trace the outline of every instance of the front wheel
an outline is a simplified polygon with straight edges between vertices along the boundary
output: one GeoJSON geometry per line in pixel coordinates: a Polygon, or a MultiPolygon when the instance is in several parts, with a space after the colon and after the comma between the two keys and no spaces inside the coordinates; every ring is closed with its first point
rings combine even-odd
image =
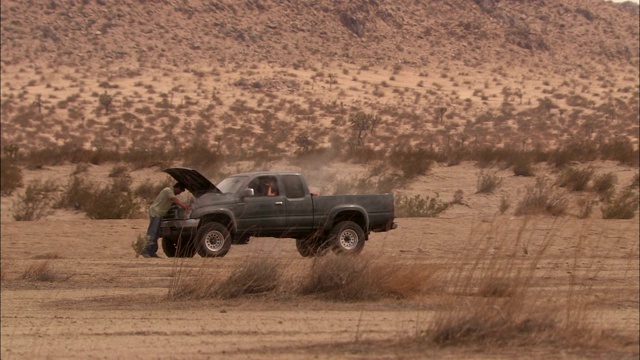
{"type": "Polygon", "coordinates": [[[358,254],[363,250],[365,242],[365,234],[361,227],[357,224],[351,221],[344,221],[335,225],[331,231],[329,238],[329,242],[334,253],[341,255],[354,255],[358,254]]]}
{"type": "Polygon", "coordinates": [[[168,237],[162,237],[162,248],[166,256],[170,258],[177,257],[181,258],[186,257],[192,257],[196,254],[196,250],[191,240],[181,239],[179,240],[174,238],[168,237]]]}
{"type": "Polygon", "coordinates": [[[212,222],[203,225],[198,231],[197,233],[198,253],[203,257],[224,257],[230,249],[231,245],[231,238],[229,230],[223,225],[216,222],[212,222]]]}

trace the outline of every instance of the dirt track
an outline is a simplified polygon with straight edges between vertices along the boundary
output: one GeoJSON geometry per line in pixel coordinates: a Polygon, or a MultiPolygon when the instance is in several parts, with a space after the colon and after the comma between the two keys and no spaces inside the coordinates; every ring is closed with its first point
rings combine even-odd
{"type": "MultiPolygon", "coordinates": [[[[223,276],[248,259],[258,257],[275,257],[292,273],[305,271],[310,261],[299,256],[291,239],[255,239],[249,246],[234,246],[224,259],[190,259],[184,260],[135,258],[131,243],[145,228],[146,220],[99,221],[81,220],[2,223],[2,358],[226,358],[422,358],[427,355],[441,357],[505,357],[514,356],[591,357],[638,358],[638,225],[636,221],[574,220],[530,219],[519,257],[535,256],[553,227],[550,245],[538,263],[532,293],[548,304],[565,302],[567,286],[572,279],[587,302],[586,323],[623,339],[612,345],[590,349],[563,349],[533,346],[524,349],[457,347],[402,347],[397,342],[426,328],[435,314],[446,309],[446,298],[434,290],[411,299],[348,303],[329,302],[309,297],[257,297],[238,300],[167,300],[168,285],[177,267],[212,267],[223,276]],[[49,262],[55,279],[50,282],[20,280],[26,268],[38,262],[49,262]]],[[[487,219],[399,219],[400,229],[384,234],[373,234],[362,255],[376,260],[437,268],[446,273],[473,259],[474,239],[491,225],[507,230],[495,234],[514,234],[522,220],[503,217],[492,223],[487,219]]],[[[497,240],[493,251],[506,244],[497,240]]]]}

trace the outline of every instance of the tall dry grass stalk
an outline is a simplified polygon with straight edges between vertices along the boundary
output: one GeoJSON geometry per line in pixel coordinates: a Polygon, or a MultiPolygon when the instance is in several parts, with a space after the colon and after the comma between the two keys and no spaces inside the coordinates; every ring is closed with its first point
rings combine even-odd
{"type": "Polygon", "coordinates": [[[322,300],[347,302],[366,301],[373,301],[385,298],[403,299],[412,297],[424,292],[438,268],[434,267],[419,267],[415,265],[404,265],[363,257],[328,256],[314,258],[309,266],[299,267],[292,264],[279,262],[277,258],[265,257],[251,258],[241,262],[227,274],[222,275],[216,272],[215,266],[211,259],[203,259],[201,264],[190,267],[188,258],[175,260],[167,297],[171,300],[186,299],[228,299],[261,296],[271,296],[278,299],[289,299],[301,296],[310,296],[322,300]]]}
{"type": "Polygon", "coordinates": [[[48,260],[46,261],[40,261],[32,263],[21,275],[20,278],[23,280],[31,281],[48,282],[52,282],[58,279],[58,275],[56,273],[48,260]]]}
{"type": "MultiPolygon", "coordinates": [[[[543,302],[544,295],[532,292],[532,283],[539,280],[538,273],[546,253],[556,239],[564,221],[556,218],[549,227],[542,227],[526,217],[515,229],[510,223],[493,223],[486,229],[477,228],[472,231],[467,252],[463,254],[449,276],[449,291],[452,297],[452,306],[437,314],[432,324],[417,337],[422,341],[446,346],[477,345],[506,345],[515,346],[531,344],[566,342],[574,344],[594,334],[582,320],[586,310],[585,305],[575,298],[575,278],[571,279],[565,303],[552,306],[543,302]],[[562,305],[566,313],[561,316],[562,305]]],[[[573,266],[577,268],[577,250],[573,266]]],[[[577,247],[582,246],[582,234],[577,247]]]]}
{"type": "Polygon", "coordinates": [[[303,295],[311,295],[324,300],[349,302],[360,301],[374,301],[383,298],[391,298],[402,299],[414,296],[424,291],[430,280],[437,271],[437,268],[419,268],[414,265],[404,265],[391,263],[362,256],[356,257],[327,256],[314,259],[311,268],[302,278],[299,293],[303,295]]]}

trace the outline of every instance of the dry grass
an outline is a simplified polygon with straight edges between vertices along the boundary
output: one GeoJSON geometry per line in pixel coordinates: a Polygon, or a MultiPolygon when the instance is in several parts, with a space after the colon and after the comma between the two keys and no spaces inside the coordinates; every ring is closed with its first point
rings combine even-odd
{"type": "Polygon", "coordinates": [[[401,299],[408,298],[421,293],[428,285],[430,280],[437,270],[433,268],[425,269],[373,260],[365,257],[349,258],[334,256],[314,258],[310,271],[301,280],[300,294],[313,296],[324,300],[350,302],[359,301],[373,301],[385,298],[392,298],[401,299]]]}
{"type": "MultiPolygon", "coordinates": [[[[508,226],[502,227],[492,224],[487,231],[476,230],[472,233],[467,253],[462,254],[458,264],[467,264],[451,268],[447,290],[453,297],[443,309],[437,313],[434,321],[411,341],[424,344],[462,347],[506,346],[515,347],[545,344],[572,348],[588,344],[592,346],[607,337],[594,331],[585,321],[586,304],[575,299],[575,278],[571,283],[569,291],[565,292],[565,298],[557,299],[551,307],[537,294],[531,293],[530,288],[543,276],[539,269],[547,252],[557,238],[557,233],[562,226],[562,221],[556,220],[550,227],[536,230],[537,225],[529,219],[525,219],[515,228],[508,226]]],[[[578,254],[582,251],[579,239],[573,263],[574,273],[578,262],[578,254]]]]}
{"type": "Polygon", "coordinates": [[[241,262],[226,278],[216,274],[209,262],[205,262],[194,268],[186,268],[183,262],[176,265],[169,287],[168,298],[172,300],[183,299],[229,299],[258,296],[273,295],[288,299],[299,296],[310,296],[322,300],[348,302],[373,301],[385,298],[404,299],[419,295],[427,289],[430,280],[437,271],[435,267],[419,268],[414,266],[394,264],[382,261],[376,261],[363,257],[342,257],[329,255],[325,257],[314,258],[310,267],[305,271],[295,270],[270,258],[254,258],[241,262]]]}
{"type": "Polygon", "coordinates": [[[147,238],[145,234],[138,234],[138,237],[131,244],[131,246],[135,253],[135,256],[138,257],[142,255],[147,242],[147,238]]]}
{"type": "Polygon", "coordinates": [[[559,216],[564,214],[568,205],[568,199],[560,192],[556,191],[550,183],[548,179],[544,178],[537,178],[535,185],[527,187],[525,195],[518,204],[515,210],[515,215],[519,216],[524,215],[549,214],[553,216],[559,216]]]}
{"type": "Polygon", "coordinates": [[[275,259],[267,258],[256,258],[241,262],[225,279],[213,271],[213,265],[209,262],[204,261],[198,268],[186,268],[183,261],[177,260],[169,287],[168,299],[172,300],[185,299],[229,299],[274,293],[282,285],[282,270],[275,259]]]}
{"type": "Polygon", "coordinates": [[[32,263],[20,276],[20,279],[28,281],[41,282],[53,282],[57,280],[59,276],[54,270],[50,262],[48,261],[40,261],[32,263]]]}

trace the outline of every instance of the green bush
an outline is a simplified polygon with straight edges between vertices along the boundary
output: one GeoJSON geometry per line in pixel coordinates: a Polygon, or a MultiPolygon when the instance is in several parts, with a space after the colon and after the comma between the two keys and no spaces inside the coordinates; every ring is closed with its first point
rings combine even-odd
{"type": "Polygon", "coordinates": [[[613,198],[601,208],[603,219],[630,219],[634,218],[635,214],[638,210],[639,202],[639,195],[630,189],[624,189],[617,197],[613,198]]]}
{"type": "Polygon", "coordinates": [[[438,194],[434,197],[416,195],[412,197],[406,196],[400,196],[396,197],[396,205],[395,203],[396,215],[399,217],[435,217],[447,209],[450,204],[441,200],[438,194]]]}
{"type": "Polygon", "coordinates": [[[11,195],[13,192],[15,190],[23,185],[23,179],[22,170],[16,165],[15,160],[5,157],[0,158],[0,193],[3,195],[11,195]]]}

